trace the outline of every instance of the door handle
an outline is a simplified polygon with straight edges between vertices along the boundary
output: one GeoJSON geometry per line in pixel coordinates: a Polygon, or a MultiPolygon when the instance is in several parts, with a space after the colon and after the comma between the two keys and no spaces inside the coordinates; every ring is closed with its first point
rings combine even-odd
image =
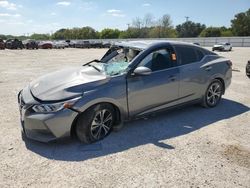
{"type": "Polygon", "coordinates": [[[176,76],[172,75],[170,76],[169,77],[170,82],[171,81],[175,81],[176,80],[176,76]]]}
{"type": "Polygon", "coordinates": [[[206,66],[205,69],[206,71],[210,71],[212,68],[212,66],[206,66]]]}

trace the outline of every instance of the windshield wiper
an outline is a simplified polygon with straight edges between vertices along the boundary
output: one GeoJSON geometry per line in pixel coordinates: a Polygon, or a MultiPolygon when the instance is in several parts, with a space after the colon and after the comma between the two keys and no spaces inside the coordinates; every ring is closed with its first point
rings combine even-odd
{"type": "Polygon", "coordinates": [[[100,60],[96,59],[93,60],[82,65],[83,66],[89,65],[90,64],[94,62],[99,62],[97,63],[102,62],[100,60]]]}
{"type": "Polygon", "coordinates": [[[95,66],[90,64],[87,65],[90,66],[97,70],[99,72],[101,72],[101,70],[95,66]]]}
{"type": "Polygon", "coordinates": [[[99,62],[97,63],[102,62],[100,60],[96,59],[95,59],[91,61],[82,65],[83,66],[90,66],[97,70],[99,72],[101,72],[101,70],[95,66],[93,65],[90,64],[94,62],[99,62]]]}

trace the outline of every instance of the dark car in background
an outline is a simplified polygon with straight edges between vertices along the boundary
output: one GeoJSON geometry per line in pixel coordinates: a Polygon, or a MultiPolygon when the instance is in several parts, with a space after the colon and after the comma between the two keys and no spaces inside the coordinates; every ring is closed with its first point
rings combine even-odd
{"type": "Polygon", "coordinates": [[[43,49],[52,49],[53,47],[52,42],[48,41],[40,41],[38,44],[38,48],[43,49]]]}
{"type": "Polygon", "coordinates": [[[8,49],[23,49],[24,47],[23,43],[21,43],[23,42],[17,39],[8,39],[5,44],[5,47],[8,49]]]}
{"type": "Polygon", "coordinates": [[[91,41],[90,43],[90,47],[93,48],[102,48],[103,46],[102,42],[96,41],[91,41]]]}
{"type": "Polygon", "coordinates": [[[246,68],[246,74],[248,77],[249,79],[250,77],[250,59],[247,63],[246,68]]]}
{"type": "Polygon", "coordinates": [[[0,41],[0,50],[4,50],[5,48],[5,44],[3,40],[1,38],[0,41]]]}
{"type": "Polygon", "coordinates": [[[90,42],[88,41],[76,41],[75,46],[75,48],[90,48],[91,46],[90,42]]]}
{"type": "Polygon", "coordinates": [[[102,45],[103,48],[110,48],[111,47],[111,43],[109,42],[103,42],[102,45]]]}
{"type": "Polygon", "coordinates": [[[38,49],[38,44],[35,40],[27,39],[29,40],[25,40],[24,39],[23,44],[26,49],[38,49]]]}

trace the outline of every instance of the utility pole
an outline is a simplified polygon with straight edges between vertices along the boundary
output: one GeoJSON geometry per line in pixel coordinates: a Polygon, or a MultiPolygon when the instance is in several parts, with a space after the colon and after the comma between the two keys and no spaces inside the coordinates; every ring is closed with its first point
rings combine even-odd
{"type": "Polygon", "coordinates": [[[185,16],[186,20],[187,23],[189,21],[189,17],[187,16],[185,16]]]}

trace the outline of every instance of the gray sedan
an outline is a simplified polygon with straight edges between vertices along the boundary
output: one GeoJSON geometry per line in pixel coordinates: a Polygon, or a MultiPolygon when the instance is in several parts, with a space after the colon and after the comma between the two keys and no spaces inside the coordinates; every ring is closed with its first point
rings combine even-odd
{"type": "Polygon", "coordinates": [[[32,82],[18,94],[18,99],[21,118],[21,125],[23,134],[27,137],[38,141],[47,142],[60,138],[68,137],[74,135],[81,141],[87,143],[91,143],[102,139],[110,133],[113,129],[121,126],[123,122],[155,112],[182,105],[198,103],[207,108],[214,107],[219,104],[221,97],[225,92],[226,88],[230,85],[232,74],[232,65],[231,61],[198,46],[193,44],[167,41],[133,41],[125,42],[115,43],[100,60],[94,60],[85,64],[81,67],[77,67],[48,74],[32,82]]]}

